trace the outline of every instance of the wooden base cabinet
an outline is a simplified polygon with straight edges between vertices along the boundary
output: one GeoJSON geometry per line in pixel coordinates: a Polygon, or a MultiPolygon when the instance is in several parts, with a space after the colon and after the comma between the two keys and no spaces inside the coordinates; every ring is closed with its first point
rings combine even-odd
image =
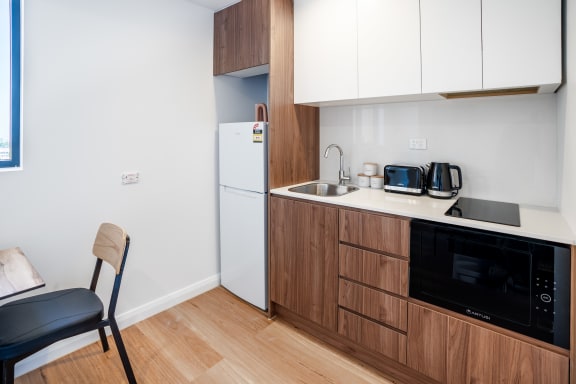
{"type": "Polygon", "coordinates": [[[300,316],[335,332],[337,331],[338,257],[338,209],[325,206],[271,196],[270,203],[270,300],[288,309],[300,316]]]}
{"type": "Polygon", "coordinates": [[[339,265],[338,330],[339,334],[370,350],[401,363],[406,364],[407,297],[408,287],[408,262],[409,220],[402,218],[357,211],[341,209],[339,219],[340,234],[339,265]]]}
{"type": "Polygon", "coordinates": [[[369,349],[401,363],[406,363],[406,335],[402,333],[395,331],[376,322],[341,308],[340,307],[338,321],[338,331],[340,335],[344,336],[369,349]]]}
{"type": "Polygon", "coordinates": [[[452,384],[472,383],[477,384],[505,383],[540,384],[567,384],[569,377],[569,357],[525,342],[417,305],[408,303],[407,365],[412,368],[443,383],[452,384]]]}

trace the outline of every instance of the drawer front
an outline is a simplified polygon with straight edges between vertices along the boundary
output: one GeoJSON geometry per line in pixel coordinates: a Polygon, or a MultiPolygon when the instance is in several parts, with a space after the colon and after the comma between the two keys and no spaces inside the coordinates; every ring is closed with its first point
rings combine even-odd
{"type": "Polygon", "coordinates": [[[338,304],[341,306],[403,331],[407,331],[407,301],[361,285],[342,279],[339,280],[339,297],[338,304]]]}
{"type": "Polygon", "coordinates": [[[344,277],[384,290],[403,296],[408,296],[408,261],[390,257],[376,253],[363,250],[341,244],[339,245],[339,274],[344,277]]]}
{"type": "Polygon", "coordinates": [[[375,322],[371,321],[340,308],[338,320],[338,330],[339,334],[350,339],[366,348],[379,353],[399,362],[405,364],[406,362],[406,335],[392,330],[375,322]]]}
{"type": "Polygon", "coordinates": [[[349,243],[391,254],[404,257],[409,257],[409,219],[360,212],[340,209],[340,226],[339,231],[340,241],[349,243]]]}

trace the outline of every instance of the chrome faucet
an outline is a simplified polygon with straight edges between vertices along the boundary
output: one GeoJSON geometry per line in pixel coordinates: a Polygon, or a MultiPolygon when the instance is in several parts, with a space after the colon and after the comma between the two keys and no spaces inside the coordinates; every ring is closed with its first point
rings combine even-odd
{"type": "Polygon", "coordinates": [[[340,158],[339,179],[339,185],[345,185],[345,181],[350,181],[350,176],[346,176],[344,171],[343,164],[343,152],[341,148],[341,147],[336,144],[330,144],[326,149],[324,155],[325,158],[327,158],[330,150],[333,147],[338,149],[340,158]]]}

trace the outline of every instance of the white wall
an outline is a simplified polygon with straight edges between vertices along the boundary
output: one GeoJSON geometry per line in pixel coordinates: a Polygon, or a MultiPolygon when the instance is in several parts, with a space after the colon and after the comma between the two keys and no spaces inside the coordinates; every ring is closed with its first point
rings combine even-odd
{"type": "MultiPolygon", "coordinates": [[[[355,183],[363,162],[378,162],[382,174],[384,165],[397,163],[424,164],[431,162],[449,162],[460,166],[463,174],[463,188],[460,195],[478,198],[554,207],[558,206],[557,185],[557,116],[555,95],[528,95],[469,99],[384,104],[363,106],[322,108],[320,117],[321,133],[321,154],[330,143],[338,143],[344,149],[346,167],[350,166],[355,183]],[[426,138],[428,150],[409,150],[408,143],[410,138],[426,138]]],[[[320,158],[320,174],[322,179],[336,180],[338,170],[338,155],[330,154],[328,159],[320,158]]]]}
{"type": "Polygon", "coordinates": [[[565,72],[565,84],[558,95],[559,129],[559,147],[561,170],[561,192],[560,202],[561,212],[571,226],[572,230],[576,232],[576,111],[574,107],[576,104],[576,26],[573,24],[576,19],[576,0],[565,0],[566,11],[565,20],[571,20],[571,23],[565,22],[565,72]]]}
{"type": "Polygon", "coordinates": [[[245,78],[239,78],[228,75],[214,76],[215,97],[216,99],[217,119],[219,123],[240,122],[255,120],[255,104],[264,103],[268,103],[268,75],[262,75],[245,78]]]}
{"type": "MultiPolygon", "coordinates": [[[[24,171],[0,174],[0,249],[20,245],[47,282],[46,291],[78,285],[88,286],[94,262],[91,247],[98,225],[105,220],[126,227],[132,241],[118,307],[120,317],[136,319],[146,313],[152,313],[175,300],[185,299],[219,283],[216,158],[216,135],[217,129],[212,72],[212,46],[213,12],[184,0],[26,0],[25,4],[24,93],[24,171]],[[140,171],[140,184],[121,186],[121,172],[140,171]]],[[[103,283],[111,281],[107,275],[103,283]]]]}

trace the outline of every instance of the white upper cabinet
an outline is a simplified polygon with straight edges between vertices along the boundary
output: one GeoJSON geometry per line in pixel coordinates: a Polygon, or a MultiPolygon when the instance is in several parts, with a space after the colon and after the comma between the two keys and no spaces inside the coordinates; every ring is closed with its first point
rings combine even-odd
{"type": "Polygon", "coordinates": [[[482,69],[481,0],[420,0],[421,24],[422,80],[422,93],[453,92],[475,90],[482,89],[482,69]]]}
{"type": "Polygon", "coordinates": [[[338,100],[356,99],[358,95],[357,26],[357,11],[356,0],[294,0],[294,21],[295,25],[294,38],[294,103],[305,103],[338,100]]]}
{"type": "Polygon", "coordinates": [[[294,0],[294,50],[295,58],[294,89],[295,103],[325,105],[417,100],[440,98],[439,94],[449,93],[503,90],[516,88],[537,87],[538,92],[554,92],[562,81],[561,23],[561,0],[294,0]]]}
{"type": "Polygon", "coordinates": [[[483,38],[483,59],[484,89],[491,89],[545,85],[553,85],[546,91],[553,92],[561,82],[561,0],[482,0],[483,38]]]}
{"type": "Polygon", "coordinates": [[[421,90],[420,69],[420,37],[419,0],[358,0],[358,90],[360,98],[369,98],[402,95],[419,94],[421,90]]]}

